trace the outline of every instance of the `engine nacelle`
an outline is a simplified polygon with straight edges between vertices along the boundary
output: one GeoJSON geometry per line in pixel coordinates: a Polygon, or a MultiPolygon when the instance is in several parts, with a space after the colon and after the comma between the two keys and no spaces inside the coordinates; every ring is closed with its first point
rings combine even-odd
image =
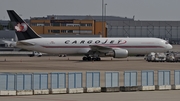
{"type": "Polygon", "coordinates": [[[116,58],[126,58],[128,55],[128,51],[125,49],[114,49],[113,52],[114,53],[113,57],[116,58]]]}

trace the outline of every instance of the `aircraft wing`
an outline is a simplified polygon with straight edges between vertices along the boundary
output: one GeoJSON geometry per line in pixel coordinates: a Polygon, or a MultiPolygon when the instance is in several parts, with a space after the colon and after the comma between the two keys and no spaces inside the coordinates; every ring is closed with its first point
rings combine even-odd
{"type": "Polygon", "coordinates": [[[91,50],[89,51],[96,51],[104,53],[108,52],[113,50],[111,47],[99,45],[90,45],[91,50]]]}

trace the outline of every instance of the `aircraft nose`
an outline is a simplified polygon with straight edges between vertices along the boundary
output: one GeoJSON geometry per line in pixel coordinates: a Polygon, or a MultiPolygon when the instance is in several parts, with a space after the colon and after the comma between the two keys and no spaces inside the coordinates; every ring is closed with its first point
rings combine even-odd
{"type": "Polygon", "coordinates": [[[173,48],[173,46],[169,44],[167,48],[169,50],[173,48]]]}

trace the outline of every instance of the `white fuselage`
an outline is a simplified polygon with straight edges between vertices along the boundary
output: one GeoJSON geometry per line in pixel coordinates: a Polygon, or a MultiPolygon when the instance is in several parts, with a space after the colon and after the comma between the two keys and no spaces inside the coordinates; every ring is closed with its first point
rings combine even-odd
{"type": "Polygon", "coordinates": [[[120,48],[128,50],[128,54],[146,54],[152,52],[165,52],[173,48],[172,47],[172,46],[164,40],[156,38],[35,38],[37,39],[32,39],[20,41],[23,42],[31,43],[34,45],[18,45],[17,43],[17,47],[18,47],[29,50],[37,51],[45,53],[56,54],[84,54],[88,52],[91,48],[88,46],[93,45],[99,45],[107,47],[111,47],[112,49],[116,48],[120,48]]]}

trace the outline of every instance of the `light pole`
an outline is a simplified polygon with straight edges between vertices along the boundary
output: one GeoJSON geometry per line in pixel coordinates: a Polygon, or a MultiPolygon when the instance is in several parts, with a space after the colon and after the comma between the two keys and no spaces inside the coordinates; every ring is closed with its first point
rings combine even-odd
{"type": "Polygon", "coordinates": [[[79,25],[79,36],[81,32],[80,33],[81,22],[80,20],[79,25]]]}
{"type": "MultiPolygon", "coordinates": [[[[106,29],[106,6],[107,6],[107,3],[105,3],[105,29],[106,29]]],[[[106,30],[105,30],[105,34],[107,34],[106,30]]],[[[105,36],[106,36],[106,35],[105,36]]]]}
{"type": "Polygon", "coordinates": [[[103,31],[104,24],[104,20],[103,16],[104,8],[104,0],[102,0],[102,33],[101,33],[103,36],[104,30],[103,31]]]}
{"type": "Polygon", "coordinates": [[[105,3],[105,23],[106,21],[106,9],[107,3],[105,3]]]}

